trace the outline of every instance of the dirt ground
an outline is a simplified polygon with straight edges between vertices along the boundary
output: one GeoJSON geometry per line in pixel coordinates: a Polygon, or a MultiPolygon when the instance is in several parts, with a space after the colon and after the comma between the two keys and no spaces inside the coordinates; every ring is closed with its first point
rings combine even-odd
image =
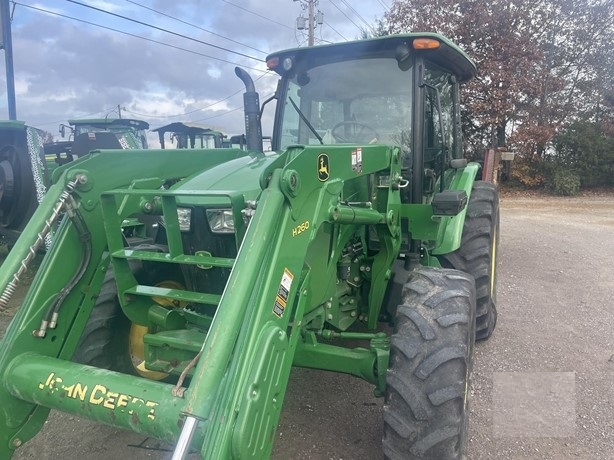
{"type": "MultiPolygon", "coordinates": [[[[499,322],[492,339],[477,344],[471,397],[469,460],[614,459],[614,310],[612,306],[614,287],[614,196],[597,196],[586,198],[503,197],[501,201],[501,221],[498,281],[499,322]]],[[[296,368],[292,374],[273,454],[274,460],[297,459],[381,459],[382,400],[373,397],[370,385],[349,376],[296,368]]],[[[15,454],[14,459],[171,459],[170,447],[143,436],[100,425],[67,414],[53,413],[43,430],[15,454]]],[[[0,314],[0,335],[8,322],[9,316],[0,314]]]]}

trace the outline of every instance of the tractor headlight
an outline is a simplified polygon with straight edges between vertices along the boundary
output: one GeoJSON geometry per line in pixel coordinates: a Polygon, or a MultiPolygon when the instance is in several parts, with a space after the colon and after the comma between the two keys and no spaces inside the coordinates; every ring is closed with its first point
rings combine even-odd
{"type": "Polygon", "coordinates": [[[235,231],[234,219],[232,209],[207,209],[206,212],[207,218],[210,228],[213,233],[220,233],[225,234],[230,233],[234,233],[235,231]]]}
{"type": "Polygon", "coordinates": [[[177,211],[179,226],[181,232],[189,232],[191,228],[192,208],[183,208],[177,207],[177,211]]]}

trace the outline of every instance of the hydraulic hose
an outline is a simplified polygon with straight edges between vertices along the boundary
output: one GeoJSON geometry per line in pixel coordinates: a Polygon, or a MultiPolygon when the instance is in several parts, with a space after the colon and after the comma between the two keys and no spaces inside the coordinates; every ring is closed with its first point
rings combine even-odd
{"type": "Polygon", "coordinates": [[[91,260],[92,251],[91,242],[91,235],[72,195],[70,195],[65,204],[66,212],[74,226],[82,245],[82,256],[78,267],[74,274],[65,287],[61,289],[54,301],[48,308],[41,323],[41,328],[35,332],[36,336],[41,337],[45,336],[47,328],[53,329],[56,327],[59,313],[64,301],[84,275],[91,260]]]}
{"type": "Polygon", "coordinates": [[[37,251],[44,242],[53,227],[66,203],[80,180],[80,175],[72,181],[66,184],[66,188],[62,193],[51,213],[51,215],[45,222],[42,230],[37,235],[37,239],[28,250],[28,254],[22,261],[19,268],[0,296],[0,311],[6,308],[19,283],[21,278],[27,270],[29,263],[33,260],[36,255],[37,251]]]}

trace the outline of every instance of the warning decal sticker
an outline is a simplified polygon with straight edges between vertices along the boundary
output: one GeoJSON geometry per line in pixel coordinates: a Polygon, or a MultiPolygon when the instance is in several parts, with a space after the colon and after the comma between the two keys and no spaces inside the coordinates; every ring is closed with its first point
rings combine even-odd
{"type": "Polygon", "coordinates": [[[351,152],[352,160],[351,158],[352,170],[357,174],[361,174],[362,172],[362,149],[363,148],[359,147],[357,149],[351,152]]]}
{"type": "Polygon", "coordinates": [[[287,303],[289,294],[294,276],[292,274],[288,269],[284,269],[284,271],[276,297],[275,302],[273,309],[273,313],[279,318],[283,316],[287,303]]]}

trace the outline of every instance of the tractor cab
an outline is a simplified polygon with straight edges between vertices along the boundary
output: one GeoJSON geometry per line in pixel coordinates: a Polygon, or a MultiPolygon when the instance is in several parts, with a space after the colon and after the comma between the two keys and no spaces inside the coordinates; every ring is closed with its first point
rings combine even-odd
{"type": "MultiPolygon", "coordinates": [[[[105,133],[111,133],[117,140],[117,148],[130,149],[148,149],[146,132],[149,128],[149,124],[142,120],[119,118],[105,118],[103,119],[73,119],[69,120],[69,127],[71,132],[69,136],[77,143],[82,138],[87,138],[93,147],[82,153],[73,151],[73,155],[77,154],[79,156],[97,148],[111,148],[109,147],[99,147],[95,140],[100,136],[105,138],[105,133]]],[[[61,125],[60,132],[64,138],[66,125],[61,125]]]]}
{"type": "Polygon", "coordinates": [[[47,162],[47,167],[50,173],[55,168],[87,154],[92,150],[105,149],[148,149],[146,132],[149,128],[149,124],[142,120],[118,118],[106,118],[102,119],[74,119],[68,120],[68,125],[62,123],[59,128],[59,133],[64,140],[44,145],[47,162]]]}
{"type": "Polygon", "coordinates": [[[181,122],[174,122],[152,130],[158,134],[160,145],[162,149],[166,148],[166,142],[165,135],[170,132],[170,139],[171,143],[176,143],[176,148],[181,149],[190,148],[192,149],[197,148],[201,149],[212,148],[222,148],[227,140],[227,136],[221,132],[195,123],[181,122]]]}
{"type": "Polygon", "coordinates": [[[199,149],[238,148],[244,150],[246,145],[246,140],[244,134],[228,136],[222,132],[196,123],[184,122],[174,122],[152,130],[158,133],[159,142],[162,149],[167,148],[166,139],[166,134],[169,133],[169,139],[171,143],[175,143],[177,149],[199,149]]]}
{"type": "Polygon", "coordinates": [[[464,52],[443,37],[433,34],[407,34],[359,42],[287,50],[267,56],[267,66],[282,77],[276,95],[278,101],[273,139],[273,150],[285,149],[292,145],[322,144],[395,145],[402,149],[404,175],[412,170],[416,173],[412,181],[412,202],[421,203],[424,192],[432,191],[434,184],[431,178],[440,176],[452,160],[462,157],[460,135],[459,84],[471,78],[476,72],[475,66],[464,52]]]}

